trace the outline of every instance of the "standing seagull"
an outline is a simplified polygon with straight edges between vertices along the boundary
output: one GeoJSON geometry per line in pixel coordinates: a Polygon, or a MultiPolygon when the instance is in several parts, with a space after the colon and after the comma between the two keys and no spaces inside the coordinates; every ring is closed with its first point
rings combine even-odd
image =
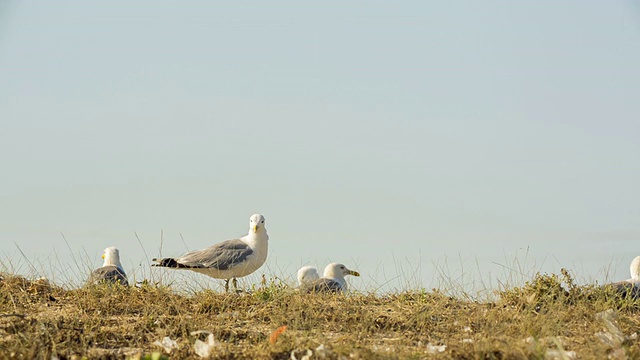
{"type": "Polygon", "coordinates": [[[224,241],[204,249],[190,252],[178,258],[152,259],[158,263],[151,266],[164,267],[178,269],[187,269],[207,275],[214,278],[225,280],[225,292],[229,290],[229,280],[233,279],[233,287],[237,290],[237,278],[246,276],[254,272],[263,265],[267,257],[269,237],[266,230],[264,216],[260,214],[255,214],[250,217],[250,226],[249,233],[244,237],[224,241]]]}
{"type": "Polygon", "coordinates": [[[305,286],[304,287],[306,291],[310,293],[321,292],[327,292],[334,293],[347,291],[345,278],[343,277],[347,275],[360,276],[359,272],[348,269],[345,265],[337,263],[331,263],[325,267],[323,277],[305,286]]]}
{"type": "Polygon", "coordinates": [[[624,281],[604,285],[604,286],[613,287],[624,296],[628,294],[635,299],[640,298],[640,256],[636,256],[632,261],[630,265],[630,272],[631,278],[624,281]]]}
{"type": "Polygon", "coordinates": [[[102,257],[104,260],[103,267],[94,270],[90,276],[89,283],[108,282],[128,286],[127,278],[120,262],[119,251],[116,247],[108,247],[103,251],[102,257]]]}

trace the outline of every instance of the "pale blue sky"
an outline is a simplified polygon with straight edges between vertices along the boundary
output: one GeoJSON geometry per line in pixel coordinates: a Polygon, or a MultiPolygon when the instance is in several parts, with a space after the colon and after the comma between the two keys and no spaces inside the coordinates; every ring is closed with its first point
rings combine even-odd
{"type": "Polygon", "coordinates": [[[0,249],[4,263],[11,262],[18,272],[29,273],[16,243],[33,263],[68,275],[63,262],[74,258],[60,234],[93,266],[99,266],[101,250],[112,245],[119,247],[126,270],[148,272],[146,258],[133,232],[138,234],[149,258],[158,255],[161,228],[164,232],[164,255],[178,255],[187,249],[196,249],[245,233],[251,213],[265,214],[271,239],[267,275],[290,276],[302,265],[341,261],[365,275],[351,283],[357,288],[417,286],[438,286],[444,268],[464,286],[478,277],[495,287],[505,265],[517,258],[529,269],[552,271],[567,266],[583,281],[628,278],[628,264],[640,251],[640,6],[636,1],[533,1],[292,2],[96,1],[4,1],[0,6],[0,249]]]}

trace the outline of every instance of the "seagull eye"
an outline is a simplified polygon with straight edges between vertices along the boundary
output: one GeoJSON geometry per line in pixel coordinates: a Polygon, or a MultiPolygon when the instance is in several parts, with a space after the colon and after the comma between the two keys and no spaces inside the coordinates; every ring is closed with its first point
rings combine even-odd
{"type": "Polygon", "coordinates": [[[261,223],[264,223],[264,220],[262,220],[261,223]]]}

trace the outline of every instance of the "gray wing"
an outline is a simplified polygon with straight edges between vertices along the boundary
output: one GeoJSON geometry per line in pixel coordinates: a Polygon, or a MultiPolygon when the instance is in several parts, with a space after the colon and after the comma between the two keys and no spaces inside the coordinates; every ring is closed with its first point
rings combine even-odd
{"type": "Polygon", "coordinates": [[[338,282],[331,279],[321,278],[304,287],[304,290],[309,293],[315,293],[319,292],[332,293],[342,292],[342,285],[338,282]]]}
{"type": "Polygon", "coordinates": [[[626,281],[623,281],[604,285],[606,287],[611,287],[623,297],[627,297],[629,296],[634,299],[640,298],[640,287],[636,286],[636,285],[626,281]]]}
{"type": "Polygon", "coordinates": [[[93,271],[91,275],[91,282],[94,283],[102,282],[119,283],[123,285],[128,285],[126,274],[116,266],[106,266],[100,268],[93,271]]]}
{"type": "Polygon", "coordinates": [[[235,266],[247,260],[247,257],[253,254],[253,250],[246,243],[239,239],[232,239],[214,245],[204,249],[188,253],[177,259],[178,263],[191,268],[215,268],[221,270],[226,270],[235,266]]]}

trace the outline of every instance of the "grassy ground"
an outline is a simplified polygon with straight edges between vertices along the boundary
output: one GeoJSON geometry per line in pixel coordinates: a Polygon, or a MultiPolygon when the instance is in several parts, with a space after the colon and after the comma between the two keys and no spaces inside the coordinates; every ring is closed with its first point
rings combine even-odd
{"type": "Polygon", "coordinates": [[[191,334],[199,330],[211,331],[216,341],[209,356],[216,359],[301,359],[308,354],[310,359],[396,359],[448,358],[465,359],[570,359],[640,358],[640,302],[622,298],[604,289],[575,286],[569,274],[559,275],[538,275],[524,286],[498,292],[494,301],[478,301],[449,297],[437,291],[415,291],[382,296],[361,294],[349,295],[304,295],[277,283],[258,285],[252,292],[239,295],[202,291],[189,295],[180,295],[168,288],[149,285],[128,288],[105,285],[66,290],[41,281],[4,274],[0,283],[0,358],[176,358],[199,358],[193,346],[197,340],[206,342],[206,334],[191,334]],[[175,340],[177,345],[171,352],[154,343],[166,337],[175,340]]]}

